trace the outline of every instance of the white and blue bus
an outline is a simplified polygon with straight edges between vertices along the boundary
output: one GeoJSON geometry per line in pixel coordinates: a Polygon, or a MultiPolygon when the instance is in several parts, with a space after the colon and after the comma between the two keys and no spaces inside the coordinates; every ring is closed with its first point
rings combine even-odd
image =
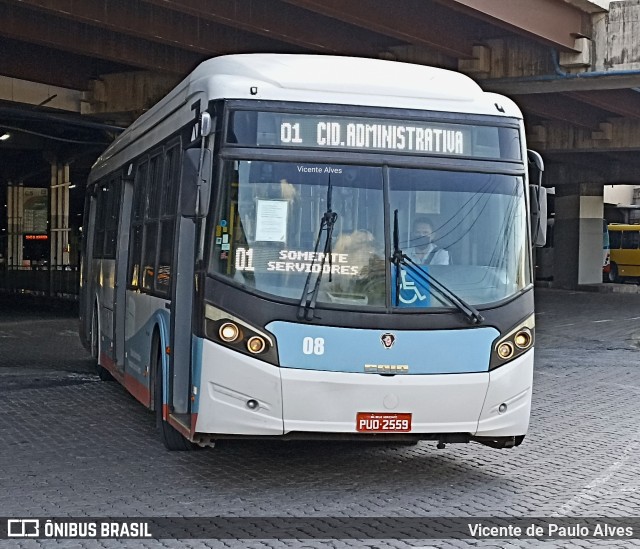
{"type": "Polygon", "coordinates": [[[116,379],[156,416],[163,443],[173,450],[214,445],[217,440],[247,437],[347,439],[399,442],[478,442],[499,448],[518,446],[527,432],[532,394],[534,314],[531,222],[547,227],[534,198],[539,196],[542,165],[538,154],[526,151],[522,115],[511,99],[485,92],[467,76],[436,68],[381,60],[309,55],[246,54],[217,57],[201,64],[166,97],[123,132],[95,163],[88,181],[81,286],[80,338],[96,359],[100,377],[116,379]],[[446,249],[446,261],[419,262],[417,250],[431,246],[446,249]],[[432,235],[416,237],[413,230],[417,221],[429,222],[432,235]]]}

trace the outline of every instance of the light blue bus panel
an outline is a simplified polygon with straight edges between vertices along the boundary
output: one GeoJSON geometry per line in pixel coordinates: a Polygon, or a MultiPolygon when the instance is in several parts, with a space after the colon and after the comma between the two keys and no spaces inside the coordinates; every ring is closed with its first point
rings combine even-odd
{"type": "Polygon", "coordinates": [[[488,372],[492,344],[500,333],[494,327],[482,327],[469,329],[449,330],[412,331],[356,329],[297,324],[280,321],[276,321],[265,326],[276,336],[281,367],[312,370],[359,373],[438,374],[488,372]]]}

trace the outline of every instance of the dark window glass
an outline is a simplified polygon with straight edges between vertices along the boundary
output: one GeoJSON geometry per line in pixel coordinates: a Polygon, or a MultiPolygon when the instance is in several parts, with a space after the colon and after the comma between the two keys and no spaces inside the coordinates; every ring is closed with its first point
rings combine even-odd
{"type": "Polygon", "coordinates": [[[175,223],[175,216],[179,182],[179,165],[180,150],[179,146],[174,146],[166,151],[164,163],[163,177],[162,182],[158,181],[158,187],[161,191],[160,228],[158,248],[158,257],[155,288],[158,293],[165,295],[170,293],[175,223]]]}
{"type": "Polygon", "coordinates": [[[151,219],[158,219],[160,211],[162,177],[162,156],[158,155],[151,159],[150,164],[150,169],[147,187],[147,202],[149,206],[146,214],[146,218],[151,219]]]}
{"type": "Polygon", "coordinates": [[[161,237],[158,256],[158,267],[156,279],[156,290],[161,293],[167,295],[170,290],[173,243],[173,239],[175,223],[175,218],[161,221],[161,237]]]}
{"type": "Polygon", "coordinates": [[[267,112],[236,111],[231,113],[227,135],[227,142],[249,146],[344,150],[405,154],[473,157],[521,161],[521,142],[518,128],[468,124],[443,120],[424,120],[425,113],[419,113],[418,117],[401,120],[376,117],[363,117],[354,115],[302,114],[267,112]]]}
{"type": "Polygon", "coordinates": [[[129,277],[128,278],[130,287],[136,289],[140,288],[141,266],[141,259],[143,236],[143,224],[146,199],[146,183],[148,166],[148,162],[145,161],[137,167],[134,183],[134,193],[132,209],[132,224],[130,235],[129,277]]]}
{"type": "Polygon", "coordinates": [[[96,196],[96,221],[94,235],[94,258],[104,258],[104,244],[106,220],[106,207],[108,200],[108,191],[106,185],[101,184],[98,188],[96,196]]]}
{"type": "Polygon", "coordinates": [[[621,232],[619,231],[610,231],[609,234],[610,248],[613,249],[619,249],[621,244],[621,232]]]}
{"type": "Polygon", "coordinates": [[[142,267],[142,277],[141,288],[144,290],[152,290],[155,271],[155,265],[157,238],[158,226],[158,221],[152,221],[145,224],[144,239],[144,245],[142,267]]]}
{"type": "Polygon", "coordinates": [[[179,186],[179,147],[175,146],[167,151],[165,162],[165,171],[162,189],[163,204],[162,209],[162,217],[176,215],[177,190],[179,186]]]}
{"type": "Polygon", "coordinates": [[[115,178],[110,185],[108,195],[108,201],[105,209],[106,221],[105,233],[104,256],[106,258],[115,259],[116,255],[118,227],[120,214],[121,192],[121,179],[115,178]]]}
{"type": "Polygon", "coordinates": [[[179,144],[165,150],[164,154],[157,152],[146,162],[139,167],[134,184],[134,212],[131,232],[130,287],[166,296],[170,294],[176,207],[178,193],[180,168],[180,148],[179,144]]]}
{"type": "Polygon", "coordinates": [[[640,233],[637,231],[624,231],[622,234],[622,249],[638,249],[638,246],[640,238],[640,233]]]}
{"type": "Polygon", "coordinates": [[[137,225],[132,228],[130,235],[130,264],[129,287],[136,289],[140,287],[140,261],[142,245],[142,225],[137,225]]]}
{"type": "Polygon", "coordinates": [[[146,161],[138,167],[135,178],[134,184],[133,221],[140,221],[144,218],[145,202],[146,178],[148,164],[146,161]]]}

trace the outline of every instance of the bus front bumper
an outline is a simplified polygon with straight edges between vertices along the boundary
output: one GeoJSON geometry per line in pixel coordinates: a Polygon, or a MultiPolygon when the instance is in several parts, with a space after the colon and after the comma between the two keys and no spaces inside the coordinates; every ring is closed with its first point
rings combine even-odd
{"type": "Polygon", "coordinates": [[[411,414],[411,428],[409,432],[383,434],[392,436],[433,439],[445,434],[464,434],[470,437],[490,440],[505,437],[519,437],[526,434],[530,416],[533,369],[533,349],[492,372],[436,375],[386,375],[330,372],[277,367],[229,350],[207,340],[203,342],[201,376],[195,431],[216,438],[227,438],[235,436],[283,436],[287,438],[310,438],[352,435],[360,438],[370,434],[357,431],[356,418],[359,413],[390,414],[411,414]]]}

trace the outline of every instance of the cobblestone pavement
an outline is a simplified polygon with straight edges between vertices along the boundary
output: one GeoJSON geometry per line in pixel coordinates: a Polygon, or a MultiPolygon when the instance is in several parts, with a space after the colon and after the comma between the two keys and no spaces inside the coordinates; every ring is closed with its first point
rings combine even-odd
{"type": "MultiPolygon", "coordinates": [[[[77,337],[77,320],[72,306],[49,308],[0,301],[0,511],[0,516],[49,517],[185,516],[440,517],[456,516],[559,517],[640,517],[640,295],[591,293],[538,289],[537,342],[532,421],[527,439],[519,448],[498,451],[477,444],[451,445],[439,451],[431,441],[412,446],[361,445],[342,443],[227,442],[212,450],[184,453],[167,453],[156,435],[153,416],[115,383],[101,382],[77,337]]],[[[72,549],[83,547],[234,547],[262,548],[387,547],[619,547],[640,546],[640,540],[585,540],[574,538],[561,540],[196,540],[14,540],[0,541],[0,547],[61,547],[72,549]]]]}

